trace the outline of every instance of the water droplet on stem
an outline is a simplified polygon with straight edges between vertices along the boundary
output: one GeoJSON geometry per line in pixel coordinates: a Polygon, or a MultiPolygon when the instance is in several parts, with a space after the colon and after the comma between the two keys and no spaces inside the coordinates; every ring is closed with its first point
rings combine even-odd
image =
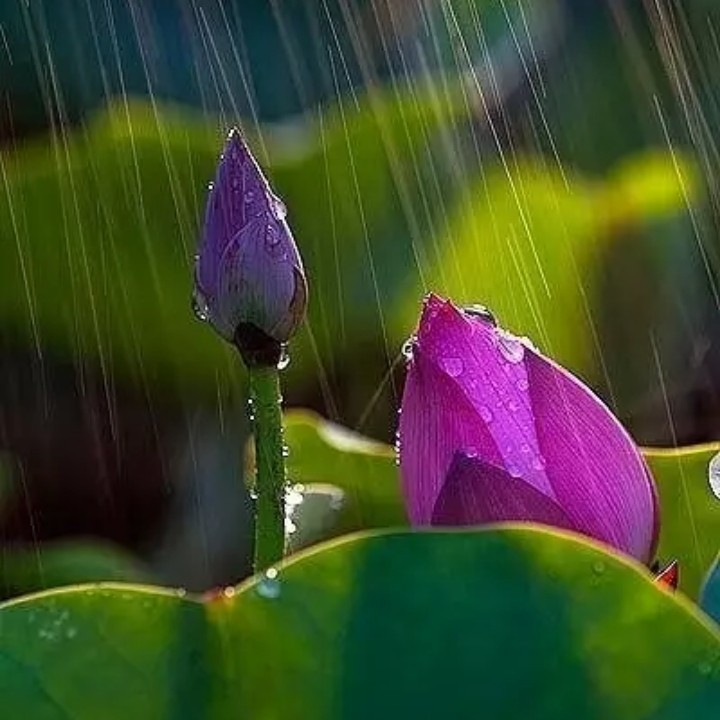
{"type": "Polygon", "coordinates": [[[283,345],[281,351],[281,355],[278,361],[277,366],[278,370],[283,371],[289,366],[290,362],[290,356],[287,349],[287,345],[283,345]]]}
{"type": "Polygon", "coordinates": [[[279,597],[281,591],[277,568],[269,568],[263,575],[256,587],[257,594],[268,599],[274,599],[279,597]]]}

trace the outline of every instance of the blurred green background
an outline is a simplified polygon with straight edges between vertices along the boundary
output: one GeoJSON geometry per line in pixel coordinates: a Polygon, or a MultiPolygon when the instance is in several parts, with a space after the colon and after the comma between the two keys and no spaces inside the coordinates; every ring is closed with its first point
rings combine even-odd
{"type": "Polygon", "coordinates": [[[287,405],[305,407],[381,441],[392,439],[403,376],[400,348],[416,322],[422,296],[429,290],[490,306],[506,327],[526,336],[581,376],[605,398],[641,443],[668,447],[720,439],[717,135],[720,107],[720,6],[708,0],[643,3],[628,0],[117,0],[6,0],[0,6],[0,454],[0,592],[6,596],[67,581],[128,578],[206,589],[247,575],[250,502],[241,489],[246,435],[244,370],[231,350],[190,312],[191,274],[207,186],[228,127],[240,125],[289,209],[289,218],[306,263],[311,293],[308,321],[292,347],[285,394],[287,405]]]}

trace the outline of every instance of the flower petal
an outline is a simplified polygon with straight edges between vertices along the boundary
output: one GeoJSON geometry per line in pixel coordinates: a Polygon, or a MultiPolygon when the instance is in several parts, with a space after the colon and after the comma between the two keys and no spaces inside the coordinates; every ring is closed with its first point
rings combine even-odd
{"type": "Polygon", "coordinates": [[[518,339],[495,326],[490,315],[463,312],[445,300],[429,296],[419,325],[414,359],[409,368],[401,422],[401,468],[412,521],[429,522],[455,451],[476,456],[480,461],[521,480],[562,509],[572,527],[647,562],[651,558],[657,536],[658,516],[654,483],[637,447],[610,411],[585,385],[541,354],[526,339],[518,339]],[[482,434],[483,442],[469,439],[482,434]]]}
{"type": "Polygon", "coordinates": [[[284,334],[283,330],[298,283],[296,276],[297,260],[277,239],[279,231],[277,221],[254,218],[239,232],[225,252],[220,265],[217,301],[209,303],[224,335],[231,338],[236,327],[242,322],[251,322],[271,336],[284,334]]]}
{"type": "Polygon", "coordinates": [[[414,355],[407,378],[403,397],[399,439],[402,477],[409,517],[414,524],[430,524],[432,513],[454,455],[459,449],[482,457],[488,462],[502,467],[502,460],[494,440],[457,384],[419,349],[414,355]]]}
{"type": "Polygon", "coordinates": [[[208,299],[214,296],[218,284],[221,259],[239,231],[247,225],[250,219],[267,215],[270,209],[269,201],[270,189],[262,172],[238,130],[234,128],[228,136],[210,191],[207,203],[202,246],[198,259],[197,279],[201,290],[208,299]]]}
{"type": "Polygon", "coordinates": [[[657,531],[657,501],[653,482],[640,452],[626,431],[601,400],[565,370],[534,351],[529,351],[525,361],[527,369],[538,440],[557,500],[576,524],[595,537],[645,561],[650,560],[655,546],[657,531]]]}
{"type": "Polygon", "coordinates": [[[479,458],[456,452],[433,512],[432,525],[470,525],[511,521],[529,521],[577,531],[576,527],[559,504],[523,480],[512,476],[506,471],[489,464],[479,458]]]}
{"type": "Polygon", "coordinates": [[[285,217],[286,208],[273,193],[263,173],[238,131],[234,130],[228,138],[208,200],[203,238],[200,246],[196,271],[196,285],[210,322],[221,335],[232,342],[239,324],[246,323],[278,342],[285,343],[297,327],[305,311],[307,290],[302,262],[285,217]]]}
{"type": "MultiPolygon", "coordinates": [[[[484,424],[502,458],[500,466],[508,470],[511,475],[522,478],[552,498],[553,490],[546,473],[545,466],[535,432],[534,415],[529,392],[529,380],[523,360],[526,348],[522,342],[496,327],[485,318],[468,316],[450,303],[431,295],[426,302],[418,333],[418,351],[436,364],[466,398],[475,413],[474,422],[484,424]]],[[[486,461],[495,461],[483,456],[486,461]]],[[[456,450],[467,450],[457,446],[456,450]]]]}

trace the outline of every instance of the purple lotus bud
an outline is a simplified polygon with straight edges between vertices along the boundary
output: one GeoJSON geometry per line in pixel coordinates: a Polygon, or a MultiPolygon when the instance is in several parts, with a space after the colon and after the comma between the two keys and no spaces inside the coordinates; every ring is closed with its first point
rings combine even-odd
{"type": "Polygon", "coordinates": [[[286,220],[286,207],[274,193],[239,131],[235,129],[230,132],[208,197],[204,229],[196,264],[194,305],[198,316],[208,321],[222,336],[238,345],[243,355],[263,361],[264,348],[268,343],[276,348],[271,355],[294,334],[305,313],[307,298],[307,287],[301,259],[286,220]]]}
{"type": "Polygon", "coordinates": [[[635,443],[602,401],[570,373],[539,353],[526,339],[519,339],[496,326],[490,313],[465,312],[433,295],[427,299],[414,343],[403,398],[400,425],[401,450],[400,459],[404,490],[411,520],[416,525],[471,525],[509,521],[529,521],[563,528],[595,538],[647,563],[652,559],[658,536],[658,506],[654,481],[635,443]]]}

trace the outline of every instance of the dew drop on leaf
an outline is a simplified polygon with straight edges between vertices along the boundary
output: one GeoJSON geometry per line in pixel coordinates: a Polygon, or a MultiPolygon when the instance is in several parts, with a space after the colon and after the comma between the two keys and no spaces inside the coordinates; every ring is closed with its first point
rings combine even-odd
{"type": "Polygon", "coordinates": [[[710,461],[708,469],[708,473],[710,488],[717,499],[720,499],[720,453],[718,453],[710,461]]]}

